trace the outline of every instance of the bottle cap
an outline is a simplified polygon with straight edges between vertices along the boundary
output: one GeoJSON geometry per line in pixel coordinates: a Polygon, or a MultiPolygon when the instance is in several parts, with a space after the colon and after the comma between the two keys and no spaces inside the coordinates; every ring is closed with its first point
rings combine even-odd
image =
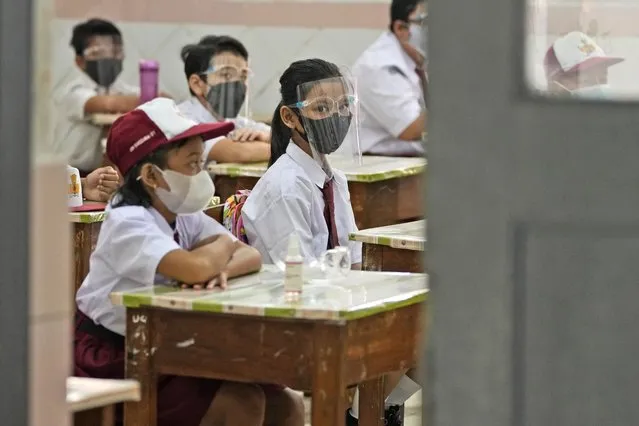
{"type": "Polygon", "coordinates": [[[155,60],[147,60],[144,59],[140,60],[139,65],[140,69],[148,70],[153,69],[151,70],[155,70],[159,69],[159,62],[155,60]]]}
{"type": "Polygon", "coordinates": [[[301,256],[299,237],[298,237],[297,233],[292,233],[289,238],[287,256],[290,257],[294,257],[301,256]]]}

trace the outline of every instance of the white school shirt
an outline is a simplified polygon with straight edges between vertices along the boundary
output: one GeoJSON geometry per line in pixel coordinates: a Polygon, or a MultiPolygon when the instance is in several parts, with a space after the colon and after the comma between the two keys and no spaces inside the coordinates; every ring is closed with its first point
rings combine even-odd
{"type": "Polygon", "coordinates": [[[152,286],[157,283],[170,284],[170,280],[157,273],[157,268],[162,258],[169,252],[182,248],[187,250],[198,242],[211,236],[222,234],[231,235],[224,227],[202,212],[177,216],[176,227],[179,237],[179,246],[174,237],[174,230],[157,210],[140,206],[125,206],[114,208],[108,206],[107,216],[101,227],[96,247],[91,256],[89,272],[77,293],[76,300],[79,310],[95,322],[118,334],[124,335],[126,326],[125,308],[113,305],[108,297],[111,292],[133,290],[152,286]]]}
{"type": "Polygon", "coordinates": [[[418,118],[424,109],[423,89],[418,75],[415,70],[416,64],[405,52],[394,34],[387,30],[371,45],[363,53],[357,60],[353,68],[353,74],[357,80],[357,89],[362,115],[360,137],[363,152],[369,154],[401,156],[423,155],[425,151],[421,141],[404,141],[399,139],[399,135],[418,118]]]}
{"type": "MultiPolygon", "coordinates": [[[[103,149],[101,143],[101,139],[106,136],[105,127],[93,125],[83,111],[87,101],[94,96],[106,94],[106,90],[98,85],[86,74],[78,69],[74,69],[75,78],[59,90],[54,97],[56,105],[56,124],[54,134],[53,151],[65,157],[68,164],[84,171],[91,171],[101,166],[103,157],[103,149]]],[[[139,95],[140,91],[138,87],[132,86],[123,82],[120,75],[109,89],[109,94],[132,95],[139,95]]]]}
{"type": "MultiPolygon", "coordinates": [[[[249,244],[259,251],[265,263],[274,263],[285,260],[290,235],[295,232],[299,236],[302,255],[307,263],[318,259],[327,250],[329,231],[324,215],[324,203],[322,189],[328,177],[320,165],[292,142],[288,145],[286,152],[267,170],[254,187],[242,208],[242,216],[249,244]]],[[[350,202],[350,196],[346,179],[342,172],[333,169],[334,181],[334,196],[336,228],[338,233],[339,245],[350,248],[352,263],[360,263],[362,258],[362,248],[361,243],[349,241],[349,233],[356,232],[357,228],[350,202]]]]}
{"type": "MultiPolygon", "coordinates": [[[[191,96],[189,99],[179,104],[178,109],[186,116],[199,123],[214,123],[219,121],[202,104],[195,96],[191,96]]],[[[238,116],[238,117],[228,120],[234,123],[236,129],[248,128],[259,131],[270,132],[271,127],[263,123],[258,122],[246,117],[238,116]]],[[[210,151],[217,142],[225,138],[225,136],[205,141],[205,144],[203,154],[203,159],[207,162],[210,151]]]]}

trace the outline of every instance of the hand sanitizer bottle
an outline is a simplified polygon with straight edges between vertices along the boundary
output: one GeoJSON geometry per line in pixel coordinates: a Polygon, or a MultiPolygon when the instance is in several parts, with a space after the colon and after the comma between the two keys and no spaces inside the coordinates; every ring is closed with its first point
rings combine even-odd
{"type": "Polygon", "coordinates": [[[299,238],[296,233],[292,233],[289,238],[287,255],[285,261],[285,274],[284,287],[285,299],[289,302],[295,302],[299,301],[302,292],[303,284],[303,262],[304,260],[301,254],[299,238]]]}

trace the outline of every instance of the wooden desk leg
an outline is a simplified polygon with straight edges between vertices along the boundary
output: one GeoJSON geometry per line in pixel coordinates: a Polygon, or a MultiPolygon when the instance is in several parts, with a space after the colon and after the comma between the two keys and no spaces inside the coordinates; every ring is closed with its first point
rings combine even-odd
{"type": "Polygon", "coordinates": [[[359,389],[359,424],[369,426],[383,426],[384,422],[384,376],[379,377],[366,381],[360,384],[359,389]]]}
{"type": "Polygon", "coordinates": [[[153,349],[154,336],[152,312],[146,309],[133,309],[127,308],[126,367],[126,378],[139,381],[141,390],[141,400],[137,402],[126,402],[124,408],[125,426],[156,426],[157,422],[157,374],[153,365],[153,349]]]}
{"type": "Polygon", "coordinates": [[[115,405],[109,405],[104,407],[99,407],[74,413],[73,420],[73,426],[115,426],[115,405]]]}
{"type": "Polygon", "coordinates": [[[314,359],[312,393],[311,422],[312,426],[344,426],[346,409],[345,404],[346,399],[345,366],[345,331],[343,326],[329,324],[319,324],[315,326],[314,337],[314,359]]]}

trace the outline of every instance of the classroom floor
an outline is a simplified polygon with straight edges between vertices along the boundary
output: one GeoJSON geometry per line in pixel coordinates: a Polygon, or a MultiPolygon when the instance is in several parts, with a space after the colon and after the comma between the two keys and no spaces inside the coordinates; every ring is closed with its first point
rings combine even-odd
{"type": "MultiPolygon", "coordinates": [[[[405,417],[404,426],[421,426],[421,400],[422,396],[420,391],[407,401],[405,408],[405,417]]],[[[311,405],[310,398],[305,398],[306,414],[306,426],[311,426],[310,419],[310,407],[311,405]]]]}

